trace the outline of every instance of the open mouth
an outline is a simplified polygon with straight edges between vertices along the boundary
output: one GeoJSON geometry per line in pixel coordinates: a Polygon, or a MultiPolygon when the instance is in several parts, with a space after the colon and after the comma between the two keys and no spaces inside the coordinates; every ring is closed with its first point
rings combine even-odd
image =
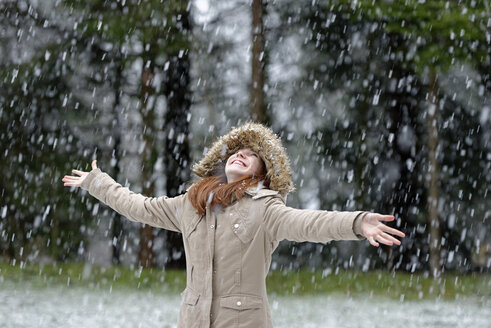
{"type": "Polygon", "coordinates": [[[237,160],[233,160],[231,164],[236,164],[240,165],[244,167],[247,167],[247,165],[243,162],[241,160],[235,159],[237,160]]]}

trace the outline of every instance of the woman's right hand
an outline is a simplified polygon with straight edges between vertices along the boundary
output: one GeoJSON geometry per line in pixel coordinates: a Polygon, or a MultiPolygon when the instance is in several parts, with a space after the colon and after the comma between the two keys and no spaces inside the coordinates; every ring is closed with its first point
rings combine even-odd
{"type": "MultiPolygon", "coordinates": [[[[83,182],[88,174],[90,173],[73,169],[72,172],[80,176],[71,176],[65,175],[62,179],[63,183],[64,181],[64,186],[69,186],[80,187],[83,182]]],[[[92,168],[93,169],[97,169],[97,160],[93,160],[91,164],[92,168]]]]}

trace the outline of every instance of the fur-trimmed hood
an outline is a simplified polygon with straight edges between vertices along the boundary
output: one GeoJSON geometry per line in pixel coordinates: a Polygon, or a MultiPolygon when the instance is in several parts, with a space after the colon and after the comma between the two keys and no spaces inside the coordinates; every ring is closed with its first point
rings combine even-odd
{"type": "Polygon", "coordinates": [[[193,165],[193,172],[199,177],[203,178],[212,176],[220,170],[224,169],[227,159],[239,150],[245,148],[249,148],[259,154],[265,164],[267,172],[267,177],[270,182],[270,189],[278,191],[282,196],[286,196],[289,192],[294,190],[294,186],[291,178],[291,171],[290,162],[286,150],[282,145],[280,138],[269,128],[259,123],[246,123],[244,125],[234,128],[215,142],[200,162],[193,165]]]}

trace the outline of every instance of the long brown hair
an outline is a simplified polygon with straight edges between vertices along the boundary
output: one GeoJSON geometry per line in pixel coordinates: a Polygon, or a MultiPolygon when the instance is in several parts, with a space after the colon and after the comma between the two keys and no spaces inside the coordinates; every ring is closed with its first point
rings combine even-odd
{"type": "Polygon", "coordinates": [[[265,187],[269,187],[269,184],[264,173],[254,176],[245,176],[234,182],[228,183],[224,172],[220,173],[220,174],[202,179],[193,185],[188,192],[188,197],[194,208],[196,208],[198,215],[204,215],[206,211],[206,207],[207,203],[210,203],[210,209],[220,204],[224,208],[241,199],[248,188],[255,186],[262,182],[265,187]]]}

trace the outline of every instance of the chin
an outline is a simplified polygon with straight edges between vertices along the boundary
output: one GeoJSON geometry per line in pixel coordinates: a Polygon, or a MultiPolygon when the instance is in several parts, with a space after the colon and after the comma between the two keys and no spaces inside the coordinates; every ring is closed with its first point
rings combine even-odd
{"type": "Polygon", "coordinates": [[[228,170],[224,173],[226,173],[227,179],[227,183],[231,181],[235,181],[245,176],[250,175],[251,175],[250,173],[246,171],[236,170],[228,170]]]}

